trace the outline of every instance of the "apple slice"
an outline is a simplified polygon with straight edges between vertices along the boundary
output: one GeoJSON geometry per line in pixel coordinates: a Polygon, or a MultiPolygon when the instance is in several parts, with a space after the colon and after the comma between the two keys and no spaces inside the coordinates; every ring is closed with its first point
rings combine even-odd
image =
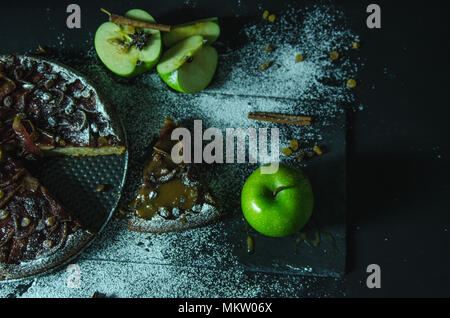
{"type": "Polygon", "coordinates": [[[156,67],[160,76],[170,87],[180,92],[187,93],[195,93],[200,91],[207,87],[211,81],[217,68],[218,58],[217,50],[210,46],[204,46],[199,50],[197,51],[177,69],[173,70],[172,72],[162,73],[159,67],[156,67]]]}
{"type": "MultiPolygon", "coordinates": [[[[95,48],[99,57],[108,69],[121,76],[129,77],[138,75],[147,71],[153,67],[158,62],[162,49],[162,44],[160,31],[146,28],[138,29],[128,26],[123,26],[108,22],[104,22],[98,29],[95,36],[95,48]]],[[[138,9],[134,9],[127,12],[126,15],[128,17],[151,22],[155,22],[154,18],[145,11],[138,9]]]]}
{"type": "Polygon", "coordinates": [[[202,36],[197,35],[188,38],[180,42],[165,52],[158,65],[157,64],[157,69],[158,73],[162,74],[166,74],[172,72],[180,67],[188,60],[199,50],[203,47],[204,40],[202,36]]]}
{"type": "Polygon", "coordinates": [[[170,32],[164,33],[162,37],[163,43],[166,47],[170,47],[182,40],[194,35],[201,35],[207,42],[207,44],[211,44],[216,41],[220,34],[220,30],[219,21],[217,17],[213,17],[215,18],[211,18],[194,21],[188,23],[177,25],[172,28],[170,32]]]}

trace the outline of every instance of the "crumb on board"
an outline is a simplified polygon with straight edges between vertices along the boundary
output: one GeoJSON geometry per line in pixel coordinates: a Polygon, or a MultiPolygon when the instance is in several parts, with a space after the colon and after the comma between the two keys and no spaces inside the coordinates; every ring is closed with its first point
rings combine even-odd
{"type": "Polygon", "coordinates": [[[347,82],[347,87],[351,88],[355,88],[357,85],[357,83],[355,79],[349,79],[347,82]]]}
{"type": "Polygon", "coordinates": [[[320,156],[321,154],[322,156],[323,152],[321,148],[317,145],[316,144],[313,148],[313,150],[316,154],[320,156]]]}
{"type": "Polygon", "coordinates": [[[330,54],[330,58],[333,60],[337,60],[339,57],[339,52],[337,51],[332,51],[330,54]]]}
{"type": "Polygon", "coordinates": [[[291,148],[287,147],[282,149],[282,154],[286,156],[290,156],[293,152],[291,148]]]}
{"type": "Polygon", "coordinates": [[[290,147],[294,152],[298,151],[299,147],[299,143],[298,140],[294,139],[291,139],[289,145],[290,143],[290,147]]]}
{"type": "Polygon", "coordinates": [[[272,64],[272,63],[273,62],[267,61],[263,63],[258,67],[258,70],[263,71],[268,69],[272,64]]]}

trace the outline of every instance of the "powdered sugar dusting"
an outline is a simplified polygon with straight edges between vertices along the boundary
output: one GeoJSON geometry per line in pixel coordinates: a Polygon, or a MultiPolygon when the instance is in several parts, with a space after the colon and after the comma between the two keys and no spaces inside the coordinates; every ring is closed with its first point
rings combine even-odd
{"type": "MultiPolygon", "coordinates": [[[[331,5],[306,8],[287,8],[273,24],[263,20],[245,25],[236,38],[245,39],[245,43],[216,43],[219,53],[219,67],[213,83],[203,92],[193,95],[180,94],[168,89],[155,72],[145,74],[133,80],[120,79],[107,71],[97,58],[93,48],[88,53],[89,63],[84,59],[66,62],[79,64],[78,69],[88,75],[115,108],[123,120],[129,138],[130,168],[124,203],[131,201],[139,184],[144,160],[148,157],[149,144],[158,135],[167,114],[188,128],[194,119],[202,119],[204,128],[215,127],[223,131],[227,128],[279,127],[282,145],[294,137],[315,142],[323,139],[323,128],[334,126],[337,118],[341,119],[346,109],[360,107],[346,83],[349,78],[356,78],[360,63],[357,50],[351,49],[352,43],[359,38],[346,27],[344,14],[331,5]],[[295,127],[255,122],[246,118],[249,111],[262,111],[310,115],[318,119],[312,127],[295,127]],[[262,72],[257,68],[267,60],[274,64],[262,72]],[[341,54],[337,61],[330,60],[329,55],[334,49],[341,54]],[[304,54],[304,62],[295,63],[296,54],[304,54]],[[263,47],[270,45],[276,49],[272,52],[264,52],[263,47]]],[[[327,282],[317,278],[284,277],[274,280],[263,274],[246,274],[235,253],[237,247],[230,238],[231,233],[246,233],[242,222],[235,222],[240,216],[240,190],[246,178],[258,165],[254,164],[208,165],[206,177],[226,217],[207,227],[182,232],[153,235],[134,233],[127,230],[125,220],[114,220],[83,256],[80,262],[85,282],[79,290],[70,290],[64,287],[66,274],[58,273],[35,282],[25,295],[68,296],[91,296],[96,290],[120,297],[242,297],[269,296],[292,297],[315,295],[317,282],[330,289],[323,295],[340,293],[341,284],[333,279],[327,282]]],[[[287,264],[303,273],[315,273],[311,267],[300,268],[294,264],[287,264]]],[[[0,289],[0,296],[8,292],[0,289]]]]}

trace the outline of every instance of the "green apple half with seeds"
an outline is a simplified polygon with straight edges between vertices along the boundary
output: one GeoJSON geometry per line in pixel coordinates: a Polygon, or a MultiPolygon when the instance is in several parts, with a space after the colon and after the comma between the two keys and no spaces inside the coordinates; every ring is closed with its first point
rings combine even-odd
{"type": "MultiPolygon", "coordinates": [[[[162,44],[160,31],[146,28],[136,28],[129,26],[123,26],[110,22],[104,22],[98,29],[95,36],[95,48],[99,57],[108,69],[121,76],[129,77],[138,75],[147,71],[157,64],[162,51],[162,44]]],[[[151,15],[144,11],[139,9],[134,9],[127,12],[125,16],[131,18],[155,23],[155,19],[151,15]]]]}
{"type": "Polygon", "coordinates": [[[163,43],[166,47],[170,47],[179,42],[191,36],[196,35],[201,35],[206,40],[206,44],[210,45],[216,41],[220,34],[220,30],[219,21],[217,17],[199,20],[198,20],[178,25],[172,27],[171,31],[163,34],[162,37],[163,43]]]}
{"type": "Polygon", "coordinates": [[[212,79],[216,70],[218,61],[218,56],[217,52],[213,47],[206,45],[203,37],[199,35],[194,35],[178,43],[165,52],[157,66],[157,70],[161,78],[172,88],[180,92],[187,93],[195,93],[200,91],[208,86],[212,79]]]}

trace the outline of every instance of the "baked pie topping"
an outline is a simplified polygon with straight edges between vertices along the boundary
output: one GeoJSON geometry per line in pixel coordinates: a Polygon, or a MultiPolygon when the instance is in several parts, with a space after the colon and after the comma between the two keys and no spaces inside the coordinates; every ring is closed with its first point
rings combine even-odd
{"type": "Polygon", "coordinates": [[[194,206],[207,201],[210,205],[214,203],[209,193],[204,192],[199,182],[193,179],[191,171],[194,167],[184,164],[175,165],[167,154],[160,153],[156,153],[144,171],[144,179],[136,200],[133,205],[137,215],[145,219],[151,219],[156,213],[165,219],[176,219],[182,216],[187,211],[191,211],[196,212],[194,206]]]}
{"type": "Polygon", "coordinates": [[[11,158],[7,158],[4,162],[0,163],[0,190],[4,194],[0,202],[0,263],[15,264],[40,257],[49,256],[61,248],[66,242],[69,235],[79,230],[80,225],[48,192],[20,163],[11,158]]]}
{"type": "MultiPolygon", "coordinates": [[[[27,160],[52,155],[91,156],[117,154],[122,154],[125,149],[110,123],[111,121],[97,95],[96,91],[79,76],[55,64],[30,57],[16,56],[0,56],[0,264],[17,264],[52,255],[66,246],[73,233],[79,233],[84,241],[90,234],[74,217],[57,202],[40,182],[29,173],[25,166],[27,160]]],[[[12,273],[0,266],[0,280],[12,273]]]]}
{"type": "Polygon", "coordinates": [[[2,130],[1,137],[6,136],[18,140],[23,147],[24,155],[41,156],[42,152],[57,153],[72,155],[87,155],[123,153],[125,149],[109,124],[110,120],[98,99],[96,92],[90,89],[88,85],[62,68],[58,69],[55,65],[25,57],[9,56],[0,58],[0,118],[2,122],[2,130]]]}

